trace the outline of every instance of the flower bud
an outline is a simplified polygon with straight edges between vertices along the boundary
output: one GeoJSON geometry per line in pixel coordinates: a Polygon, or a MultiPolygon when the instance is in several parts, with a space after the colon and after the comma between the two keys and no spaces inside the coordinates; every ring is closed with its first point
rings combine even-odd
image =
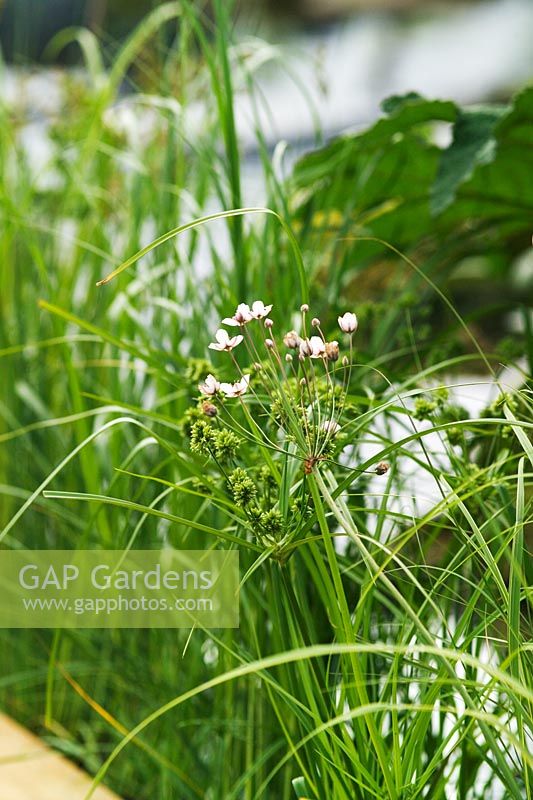
{"type": "Polygon", "coordinates": [[[293,356],[290,354],[286,354],[285,359],[286,362],[288,363],[292,363],[293,359],[293,356]]]}
{"type": "Polygon", "coordinates": [[[316,317],[312,319],[312,323],[311,323],[313,327],[320,327],[320,320],[316,317]]]}
{"type": "Polygon", "coordinates": [[[349,360],[347,356],[345,355],[342,360],[342,364],[345,368],[349,366],[349,360]]]}
{"type": "Polygon", "coordinates": [[[358,324],[357,318],[355,314],[351,312],[347,312],[342,316],[338,316],[338,322],[339,326],[343,332],[348,333],[353,333],[357,330],[358,324]]]}
{"type": "Polygon", "coordinates": [[[274,342],[272,339],[268,338],[266,339],[265,340],[265,344],[267,348],[272,349],[274,346],[274,342]]]}
{"type": "Polygon", "coordinates": [[[272,328],[274,323],[273,323],[272,319],[268,318],[266,318],[264,323],[265,327],[269,329],[271,329],[272,328]]]}
{"type": "Polygon", "coordinates": [[[309,311],[309,307],[308,304],[305,303],[301,305],[300,309],[302,313],[306,313],[309,311]]]}
{"type": "Polygon", "coordinates": [[[202,404],[202,412],[208,417],[212,418],[217,416],[218,412],[216,406],[208,401],[204,401],[202,404]]]}

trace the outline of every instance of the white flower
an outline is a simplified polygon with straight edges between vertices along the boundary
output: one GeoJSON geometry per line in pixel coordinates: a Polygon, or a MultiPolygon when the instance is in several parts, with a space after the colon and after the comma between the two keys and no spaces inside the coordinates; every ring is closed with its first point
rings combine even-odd
{"type": "Polygon", "coordinates": [[[309,344],[311,349],[310,358],[320,358],[325,355],[326,349],[325,343],[321,337],[317,336],[312,336],[309,340],[309,344]]]}
{"type": "Polygon", "coordinates": [[[324,356],[326,352],[326,345],[322,338],[318,336],[313,336],[308,339],[302,339],[299,346],[299,352],[300,360],[308,356],[312,358],[320,358],[324,356]]]}
{"type": "Polygon", "coordinates": [[[212,374],[208,374],[204,382],[198,384],[198,388],[201,393],[206,396],[212,396],[216,394],[220,389],[220,384],[212,374]]]}
{"type": "Polygon", "coordinates": [[[327,420],[323,422],[321,427],[327,434],[333,436],[337,434],[341,428],[340,424],[335,421],[336,420],[330,419],[332,420],[327,420]]]}
{"type": "Polygon", "coordinates": [[[265,318],[270,312],[272,308],[272,304],[265,306],[263,302],[259,300],[253,302],[251,309],[251,314],[253,318],[259,320],[265,318]]]}
{"type": "Polygon", "coordinates": [[[241,396],[247,391],[250,379],[250,374],[245,374],[247,375],[243,375],[242,379],[232,384],[228,383],[220,383],[220,390],[224,393],[226,397],[232,398],[241,396]]]}
{"type": "Polygon", "coordinates": [[[218,329],[215,335],[216,342],[209,343],[209,348],[218,351],[230,351],[240,344],[244,338],[241,334],[230,338],[227,331],[223,329],[218,329]]]}
{"type": "Polygon", "coordinates": [[[232,326],[242,326],[249,322],[254,318],[248,305],[244,303],[242,303],[237,306],[234,316],[230,318],[224,318],[221,323],[232,326]]]}
{"type": "Polygon", "coordinates": [[[338,316],[338,322],[339,326],[343,332],[348,333],[352,333],[356,331],[358,327],[358,323],[357,318],[355,314],[351,312],[347,312],[342,316],[338,316]]]}
{"type": "Polygon", "coordinates": [[[304,359],[306,357],[311,355],[312,351],[311,345],[309,339],[301,339],[299,345],[299,355],[300,359],[304,359]]]}

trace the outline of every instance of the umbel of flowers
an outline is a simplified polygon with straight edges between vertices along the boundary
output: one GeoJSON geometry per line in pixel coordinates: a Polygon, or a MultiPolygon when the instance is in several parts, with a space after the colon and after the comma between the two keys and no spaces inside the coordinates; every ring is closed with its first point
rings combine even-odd
{"type": "Polygon", "coordinates": [[[334,465],[336,456],[345,444],[343,429],[349,415],[348,390],[352,365],[353,339],[358,327],[356,314],[348,311],[338,318],[339,340],[325,336],[320,319],[310,316],[308,304],[301,305],[297,328],[277,335],[271,314],[273,306],[256,299],[251,305],[240,303],[232,316],[224,318],[208,347],[219,354],[225,377],[233,375],[230,381],[220,380],[213,370],[197,385],[201,396],[197,409],[191,409],[188,419],[191,450],[206,458],[206,480],[210,480],[209,463],[223,477],[226,490],[255,535],[266,546],[276,546],[280,553],[309,513],[308,493],[305,489],[305,478],[324,463],[334,465]],[[280,501],[281,474],[291,476],[291,486],[284,503],[280,501]]]}
{"type": "Polygon", "coordinates": [[[225,317],[221,324],[233,329],[230,334],[225,327],[219,327],[209,348],[217,352],[226,354],[236,374],[233,382],[221,381],[211,372],[197,386],[203,398],[202,409],[206,417],[214,418],[221,412],[234,429],[240,427],[227,401],[235,400],[240,403],[251,435],[263,437],[264,443],[277,449],[283,448],[281,437],[295,444],[295,455],[301,459],[304,469],[308,473],[334,450],[332,445],[342,428],[341,418],[344,410],[353,348],[353,336],[357,330],[357,316],[349,311],[337,319],[341,333],[347,337],[348,353],[340,360],[340,342],[326,338],[318,317],[309,318],[309,308],[306,303],[300,307],[301,331],[291,330],[283,334],[278,342],[274,333],[274,323],[270,316],[272,305],[267,305],[261,300],[255,300],[251,305],[240,303],[231,317],[225,317]],[[235,357],[236,348],[246,351],[251,366],[245,369],[240,366],[244,359],[235,357]],[[263,425],[258,424],[253,408],[262,417],[263,425]],[[271,427],[277,428],[273,442],[269,437],[271,427]]]}
{"type": "MultiPolygon", "coordinates": [[[[357,316],[349,310],[337,319],[340,331],[347,339],[347,353],[340,360],[340,346],[338,340],[326,338],[318,317],[309,318],[309,305],[300,306],[300,330],[291,330],[281,335],[279,343],[274,333],[274,323],[270,316],[272,305],[267,305],[261,300],[255,300],[251,305],[240,303],[231,317],[225,317],[209,346],[211,350],[227,355],[236,373],[234,381],[221,381],[210,372],[198,386],[203,401],[201,407],[205,416],[214,418],[221,414],[234,431],[243,426],[236,418],[227,401],[234,400],[239,402],[247,423],[246,428],[252,437],[260,437],[264,444],[276,450],[284,450],[283,439],[291,444],[295,456],[301,460],[304,472],[309,473],[323,460],[331,456],[335,449],[334,442],[341,430],[351,366],[354,334],[357,330],[357,316]],[[245,350],[251,364],[246,370],[241,367],[242,357],[237,360],[234,350],[245,350]],[[258,412],[263,424],[256,422],[258,412]]],[[[193,449],[201,449],[202,437],[198,429],[192,439],[193,449]]]]}

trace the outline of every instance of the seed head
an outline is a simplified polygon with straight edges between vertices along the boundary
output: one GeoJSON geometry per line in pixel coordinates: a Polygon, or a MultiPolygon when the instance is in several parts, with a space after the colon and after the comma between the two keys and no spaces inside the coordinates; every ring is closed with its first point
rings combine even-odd
{"type": "Polygon", "coordinates": [[[192,425],[191,429],[190,446],[192,451],[204,455],[208,455],[214,442],[215,432],[211,426],[205,420],[198,420],[192,425]]]}
{"type": "Polygon", "coordinates": [[[230,475],[228,479],[228,484],[234,500],[237,506],[244,507],[248,506],[255,497],[257,493],[256,487],[253,481],[248,475],[245,470],[241,468],[236,468],[230,475]]]}
{"type": "Polygon", "coordinates": [[[225,463],[233,459],[241,443],[241,441],[237,435],[230,430],[226,429],[221,429],[214,432],[213,441],[216,459],[225,463]]]}

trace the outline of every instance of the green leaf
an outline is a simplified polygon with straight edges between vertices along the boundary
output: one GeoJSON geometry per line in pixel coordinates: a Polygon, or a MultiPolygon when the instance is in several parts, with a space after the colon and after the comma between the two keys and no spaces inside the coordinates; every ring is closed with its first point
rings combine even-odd
{"type": "MultiPolygon", "coordinates": [[[[444,286],[464,257],[482,256],[487,267],[483,276],[484,285],[501,303],[513,292],[512,282],[505,280],[516,257],[529,247],[533,212],[533,86],[518,94],[508,106],[462,109],[452,102],[428,100],[414,94],[390,98],[382,105],[387,114],[364,131],[339,137],[296,162],[292,177],[292,209],[298,225],[303,228],[308,255],[320,254],[319,268],[327,274],[331,300],[356,276],[375,264],[375,270],[358,283],[358,296],[363,300],[388,285],[389,264],[396,263],[399,250],[422,268],[421,278],[430,274],[437,286],[444,286]],[[453,141],[447,149],[437,146],[441,125],[454,125],[453,141]]],[[[375,347],[382,356],[384,343],[378,336],[375,347]]]]}
{"type": "Polygon", "coordinates": [[[433,214],[438,214],[449,206],[455,198],[457,190],[464,181],[471,177],[477,165],[487,163],[494,158],[496,151],[496,142],[494,136],[495,125],[505,112],[506,108],[494,107],[461,111],[454,125],[452,143],[442,154],[436,179],[432,187],[431,208],[433,214]]]}

